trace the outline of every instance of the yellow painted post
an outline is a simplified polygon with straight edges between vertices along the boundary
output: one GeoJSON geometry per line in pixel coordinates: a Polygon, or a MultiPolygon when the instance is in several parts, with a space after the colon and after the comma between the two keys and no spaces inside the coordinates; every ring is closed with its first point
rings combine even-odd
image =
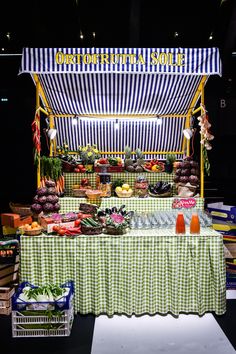
{"type": "MultiPolygon", "coordinates": [[[[204,148],[203,144],[200,143],[200,197],[203,198],[204,198],[204,161],[203,148],[204,148]]],[[[203,116],[204,112],[204,82],[202,82],[201,89],[201,113],[203,116]]],[[[200,133],[200,137],[201,141],[203,139],[203,135],[201,134],[200,133]]]]}
{"type": "MultiPolygon", "coordinates": [[[[38,111],[39,121],[38,126],[39,124],[39,133],[40,131],[40,110],[38,110],[40,108],[40,104],[39,87],[39,81],[37,77],[36,84],[36,111],[37,109],[38,111]]],[[[37,167],[37,188],[40,187],[41,178],[40,173],[40,152],[39,154],[39,159],[37,167]]]]}
{"type": "MultiPolygon", "coordinates": [[[[53,142],[54,138],[53,140],[49,139],[50,140],[49,143],[50,144],[49,149],[49,156],[52,157],[53,155],[53,142]]],[[[49,118],[49,129],[53,129],[54,127],[54,123],[53,116],[50,115],[49,118]]]]}

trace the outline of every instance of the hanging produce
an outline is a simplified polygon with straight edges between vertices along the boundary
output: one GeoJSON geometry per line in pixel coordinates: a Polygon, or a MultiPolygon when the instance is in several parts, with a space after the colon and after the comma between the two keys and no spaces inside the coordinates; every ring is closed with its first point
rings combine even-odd
{"type": "Polygon", "coordinates": [[[41,176],[41,187],[46,187],[44,186],[53,187],[54,187],[56,192],[57,193],[61,196],[64,192],[64,177],[62,174],[62,166],[61,159],[59,158],[50,157],[42,156],[40,160],[40,164],[41,170],[40,168],[41,176]],[[50,185],[51,182],[51,186],[50,185]]]}
{"type": "Polygon", "coordinates": [[[202,139],[200,142],[203,146],[203,147],[204,167],[207,175],[209,176],[210,174],[210,163],[208,157],[207,151],[212,149],[212,146],[210,142],[211,141],[215,138],[214,137],[211,133],[210,131],[211,125],[209,122],[209,118],[206,110],[204,108],[204,114],[200,116],[197,118],[199,122],[198,124],[200,127],[200,133],[202,137],[202,139]]]}
{"type": "Polygon", "coordinates": [[[33,142],[34,146],[33,150],[34,158],[34,162],[36,166],[39,164],[41,147],[40,136],[40,119],[39,110],[36,110],[34,120],[31,125],[33,137],[33,142]]]}

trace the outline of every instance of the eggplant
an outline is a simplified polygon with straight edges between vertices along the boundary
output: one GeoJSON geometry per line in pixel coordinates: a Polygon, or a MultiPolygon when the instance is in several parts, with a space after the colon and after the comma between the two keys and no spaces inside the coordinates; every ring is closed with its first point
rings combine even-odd
{"type": "Polygon", "coordinates": [[[117,213],[117,207],[112,207],[111,209],[112,213],[117,213]]]}
{"type": "Polygon", "coordinates": [[[155,186],[153,185],[149,185],[149,189],[150,193],[156,194],[155,193],[155,186]]]}
{"type": "Polygon", "coordinates": [[[123,205],[119,208],[118,213],[120,213],[125,207],[125,205],[123,205]]]}
{"type": "Polygon", "coordinates": [[[99,217],[102,216],[106,216],[106,212],[103,210],[99,210],[97,213],[98,218],[99,217]]]}
{"type": "Polygon", "coordinates": [[[159,194],[161,194],[169,192],[171,188],[171,184],[167,183],[164,187],[163,186],[159,192],[159,194]]]}
{"type": "Polygon", "coordinates": [[[155,186],[155,190],[159,191],[157,190],[161,189],[161,188],[163,184],[164,183],[166,182],[158,181],[155,186]]]}
{"type": "Polygon", "coordinates": [[[106,214],[111,215],[112,213],[112,212],[110,208],[106,208],[105,211],[106,214]]]}

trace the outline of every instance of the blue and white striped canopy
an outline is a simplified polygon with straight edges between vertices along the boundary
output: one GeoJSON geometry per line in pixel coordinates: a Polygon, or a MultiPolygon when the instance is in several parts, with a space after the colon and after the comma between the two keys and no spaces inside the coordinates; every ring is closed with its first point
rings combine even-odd
{"type": "Polygon", "coordinates": [[[126,128],[133,141],[139,141],[139,146],[132,146],[148,151],[159,149],[167,151],[172,147],[180,152],[182,145],[182,132],[185,122],[185,118],[180,119],[181,123],[176,124],[175,119],[167,118],[165,126],[167,131],[162,130],[162,135],[157,136],[152,134],[151,141],[149,132],[153,130],[151,126],[142,121],[132,123],[124,121],[120,123],[122,138],[116,140],[116,132],[112,130],[113,122],[108,123],[104,119],[99,123],[92,120],[86,124],[80,122],[81,128],[75,134],[75,129],[72,125],[72,117],[82,117],[111,116],[115,117],[140,116],[153,116],[186,115],[192,102],[203,76],[207,76],[216,74],[221,75],[221,63],[218,48],[193,49],[181,48],[141,48],[137,49],[125,48],[75,48],[71,49],[59,48],[26,48],[23,50],[22,63],[20,73],[37,74],[45,96],[41,97],[45,109],[59,115],[71,115],[71,119],[61,118],[55,119],[57,128],[59,132],[58,139],[60,144],[67,136],[71,149],[83,144],[85,137],[94,141],[86,141],[90,143],[97,143],[102,151],[123,151],[126,140],[124,132],[126,128]],[[109,133],[110,141],[106,146],[102,137],[102,131],[109,133]],[[163,144],[152,139],[162,140],[163,144]],[[148,140],[150,143],[149,147],[145,145],[148,140]],[[136,135],[142,133],[142,139],[136,135]]]}

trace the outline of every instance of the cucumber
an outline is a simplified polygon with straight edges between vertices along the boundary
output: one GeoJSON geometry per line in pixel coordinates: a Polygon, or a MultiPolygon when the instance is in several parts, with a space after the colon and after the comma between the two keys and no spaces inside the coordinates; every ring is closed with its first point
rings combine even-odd
{"type": "Polygon", "coordinates": [[[95,221],[95,220],[91,218],[87,218],[87,221],[91,223],[92,226],[97,227],[101,225],[95,221]]]}

